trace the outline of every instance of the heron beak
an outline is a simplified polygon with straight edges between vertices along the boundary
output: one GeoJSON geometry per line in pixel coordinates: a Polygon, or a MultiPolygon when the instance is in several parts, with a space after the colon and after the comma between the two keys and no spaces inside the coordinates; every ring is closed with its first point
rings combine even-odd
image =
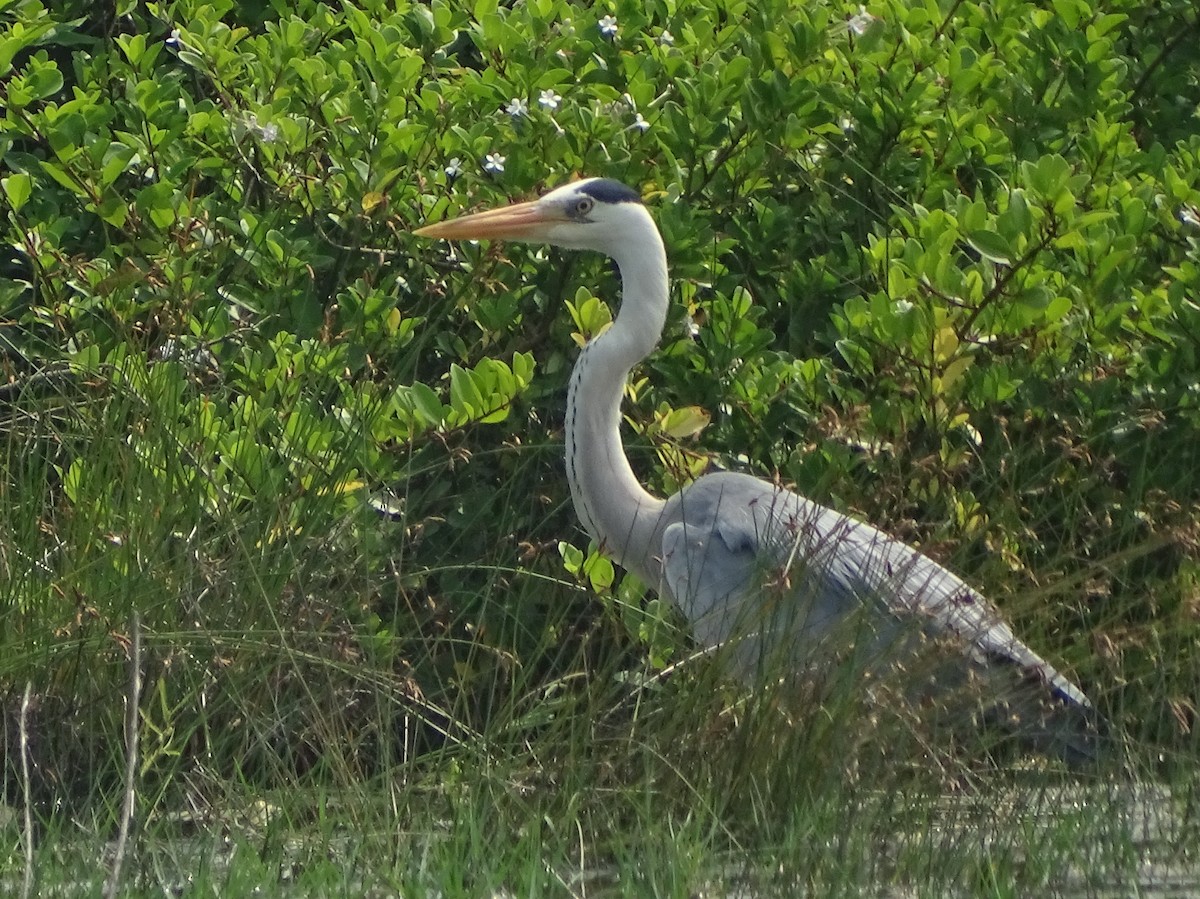
{"type": "Polygon", "coordinates": [[[537,237],[556,219],[536,200],[462,216],[424,227],[412,232],[418,236],[457,240],[470,239],[517,239],[537,237]]]}

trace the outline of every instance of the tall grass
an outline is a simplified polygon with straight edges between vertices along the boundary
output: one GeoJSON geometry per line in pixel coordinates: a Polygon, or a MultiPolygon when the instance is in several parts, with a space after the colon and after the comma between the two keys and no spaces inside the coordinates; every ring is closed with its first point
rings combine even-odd
{"type": "MultiPolygon", "coordinates": [[[[9,805],[31,803],[40,819],[35,866],[39,887],[83,895],[99,890],[122,796],[120,725],[126,691],[131,611],[142,616],[146,687],[139,701],[143,760],[136,781],[139,830],[125,879],[133,894],[182,889],[310,894],[691,896],[696,894],[852,896],[917,890],[966,895],[1097,894],[1191,861],[1196,799],[1192,760],[1182,745],[1153,757],[1135,733],[1128,768],[1109,763],[1077,775],[1017,756],[990,762],[934,744],[847,687],[808,705],[775,691],[748,694],[723,680],[713,659],[685,657],[664,677],[623,636],[613,613],[574,583],[512,566],[510,542],[464,571],[460,545],[443,546],[445,593],[422,592],[401,561],[419,534],[412,520],[386,518],[332,490],[356,464],[343,458],[303,491],[214,501],[201,482],[202,464],[174,442],[169,414],[179,397],[79,377],[53,393],[9,407],[4,513],[5,607],[4,683],[33,683],[39,701],[28,725],[36,773],[30,797],[7,775],[9,805]],[[92,478],[71,484],[71,459],[88,457],[92,478]],[[170,478],[144,463],[154,457],[178,460],[170,478]],[[1149,799],[1138,799],[1137,783],[1158,783],[1149,799]],[[454,611],[473,592],[470,616],[454,611]]],[[[522,465],[556,466],[556,448],[527,449],[522,465]]],[[[504,507],[523,521],[528,500],[497,486],[504,507]]],[[[479,533],[506,535],[514,521],[479,517],[479,533]]],[[[14,854],[2,873],[6,890],[23,866],[14,854]]],[[[155,384],[152,361],[125,383],[155,384]]],[[[15,726],[9,696],[6,724],[10,760],[15,726]]],[[[1163,694],[1179,688],[1164,668],[1163,694]]]]}
{"type": "MultiPolygon", "coordinates": [[[[717,661],[690,652],[681,630],[670,672],[661,672],[624,628],[618,599],[601,600],[562,572],[551,545],[572,527],[569,509],[523,487],[542,478],[559,482],[559,448],[551,435],[507,452],[510,480],[475,483],[468,457],[501,452],[502,432],[452,433],[442,445],[394,448],[406,479],[386,486],[370,481],[368,452],[350,448],[304,460],[297,482],[246,471],[217,483],[213,460],[179,438],[184,411],[236,399],[181,362],[130,355],[124,365],[35,380],[40,390],[8,394],[4,410],[0,680],[5,686],[6,801],[37,815],[34,871],[40,888],[87,894],[100,890],[121,805],[131,615],[139,614],[144,656],[135,838],[124,880],[131,890],[278,891],[282,894],[533,895],[840,895],[915,890],[966,895],[1093,894],[1120,890],[1195,863],[1195,737],[1184,732],[1197,663],[1186,652],[1198,624],[1187,617],[1195,588],[1185,574],[1157,581],[1143,565],[1156,550],[1132,534],[1106,559],[1058,559],[1061,580],[1003,603],[1023,634],[1067,660],[1115,724],[1113,756],[1080,773],[981,744],[952,746],[865,699],[855,682],[803,699],[779,690],[748,693],[723,679],[717,661]],[[1149,621],[1136,682],[1119,681],[1128,659],[1040,626],[1046,598],[1075,592],[1098,572],[1110,573],[1133,598],[1140,584],[1177,605],[1176,629],[1149,621]],[[28,683],[36,699],[26,722],[31,789],[17,778],[20,692],[28,683]],[[381,515],[371,495],[387,486],[393,510],[381,515]]],[[[293,433],[245,458],[284,472],[307,435],[293,433]]],[[[14,852],[0,874],[6,891],[26,866],[14,852]]],[[[1110,603],[1112,621],[1128,628],[1131,617],[1110,603]]],[[[14,846],[30,839],[8,815],[14,846]]],[[[1077,526],[1071,509],[1061,509],[1064,530],[1077,526]]]]}
{"type": "MultiPolygon", "coordinates": [[[[578,284],[600,282],[600,261],[558,263],[532,294],[512,290],[535,257],[477,254],[473,279],[454,265],[444,285],[402,288],[404,320],[427,319],[411,342],[311,325],[329,302],[388,311],[405,277],[447,275],[438,265],[337,244],[390,234],[391,218],[353,219],[342,234],[299,226],[344,214],[340,191],[310,202],[307,168],[353,170],[359,144],[315,143],[261,173],[245,164],[244,121],[227,151],[258,224],[213,230],[212,248],[164,233],[163,265],[189,274],[149,298],[110,297],[138,308],[30,330],[60,338],[71,368],[26,361],[0,393],[0,694],[5,734],[1,826],[15,850],[0,862],[0,894],[16,894],[27,871],[45,893],[100,894],[126,792],[124,727],[135,620],[143,644],[134,838],[124,869],[128,895],[197,894],[620,896],[1120,895],[1177,883],[1196,890],[1200,593],[1188,480],[1174,497],[1162,490],[1195,456],[1188,424],[1088,420],[1116,379],[1027,377],[1031,398],[974,444],[946,431],[931,398],[928,419],[886,420],[891,408],[918,409],[901,352],[868,384],[852,365],[806,365],[838,342],[831,320],[845,300],[888,284],[860,246],[920,223],[883,224],[883,216],[918,203],[873,169],[895,136],[865,143],[833,119],[779,167],[779,191],[752,191],[756,170],[755,103],[727,145],[673,149],[695,154],[696,187],[675,184],[666,164],[652,176],[711,204],[663,203],[660,213],[691,315],[727,318],[730,329],[693,345],[677,308],[663,353],[646,367],[716,415],[710,432],[736,464],[794,481],[819,500],[860,512],[956,566],[1001,604],[1018,634],[1081,682],[1113,725],[1109,756],[1081,772],[995,744],[991,733],[954,740],[869,697],[856,680],[806,692],[743,690],[633,591],[598,596],[561,565],[556,541],[579,539],[563,481],[558,423],[571,328],[554,319],[578,284]],[[442,377],[449,360],[533,345],[539,350],[539,383],[506,422],[409,438],[376,431],[389,386],[442,377]],[[142,321],[103,364],[75,345],[70,327],[115,328],[142,321]],[[350,348],[324,369],[284,339],[290,329],[350,348]],[[205,353],[165,352],[152,332],[220,331],[205,353]],[[330,258],[269,260],[274,228],[330,258]],[[228,332],[188,316],[220,291],[230,291],[228,332]],[[801,235],[775,211],[806,205],[814,233],[801,235]],[[755,291],[754,314],[735,315],[730,285],[755,291]],[[1087,427],[1055,419],[1073,389],[1087,427]],[[247,311],[251,286],[271,290],[269,312],[247,311]],[[729,150],[732,168],[705,171],[704,159],[729,150]],[[657,626],[653,640],[629,632],[635,618],[657,626]],[[740,345],[730,335],[757,319],[762,326],[740,345]],[[468,301],[489,306],[477,320],[457,313],[468,301]],[[793,368],[763,348],[791,345],[793,368]],[[753,354],[752,384],[736,377],[753,354]],[[843,273],[857,259],[862,282],[843,273]]],[[[631,449],[648,482],[664,481],[645,435],[631,449]]],[[[660,396],[641,388],[633,417],[650,421],[660,396]]],[[[842,17],[824,11],[840,49],[850,40],[842,17]]],[[[698,68],[720,81],[723,45],[698,68]]],[[[390,147],[370,127],[360,122],[362,147],[390,147]]],[[[902,171],[929,157],[904,150],[891,161],[902,171]]],[[[747,29],[721,24],[723,44],[739,43],[747,29]]],[[[343,188],[362,207],[358,181],[343,188]]],[[[353,68],[331,55],[329,72],[353,68]]]]}

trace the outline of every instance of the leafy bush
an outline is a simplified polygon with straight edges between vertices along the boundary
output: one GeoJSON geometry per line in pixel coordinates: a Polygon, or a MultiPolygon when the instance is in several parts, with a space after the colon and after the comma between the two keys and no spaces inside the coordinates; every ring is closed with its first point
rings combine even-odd
{"type": "Polygon", "coordinates": [[[1200,229],[1200,53],[1195,12],[1186,2],[875,4],[693,3],[315,3],[58,4],[21,0],[0,6],[4,231],[9,254],[0,273],[6,380],[1,684],[12,719],[26,680],[37,684],[45,782],[113,778],[121,764],[101,748],[117,742],[130,612],[138,611],[148,646],[143,726],[156,737],[143,774],[166,790],[181,771],[285,780],[298,770],[343,779],[539,706],[542,686],[579,670],[656,669],[680,651],[668,613],[619,580],[578,536],[559,464],[562,399],[576,341],[604,323],[618,286],[603,261],[509,246],[447,248],[410,238],[409,229],[458,209],[528,194],[578,173],[613,175],[643,188],[670,246],[676,300],[662,348],[630,388],[631,454],[654,489],[676,489],[713,454],[876,522],[955,565],[998,600],[1038,646],[1066,662],[1112,716],[1157,746],[1192,747],[1200,685],[1196,544],[1200,229]]]}

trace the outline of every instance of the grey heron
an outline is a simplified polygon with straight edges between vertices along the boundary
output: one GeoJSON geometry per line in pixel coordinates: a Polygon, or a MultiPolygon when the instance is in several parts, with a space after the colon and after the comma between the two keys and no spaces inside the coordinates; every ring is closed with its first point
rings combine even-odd
{"type": "Polygon", "coordinates": [[[903,660],[934,645],[951,660],[948,675],[943,662],[924,679],[935,688],[949,682],[976,684],[986,716],[997,716],[1038,747],[1076,762],[1094,755],[1094,708],[1084,692],[1016,637],[993,604],[953,573],[910,546],[872,527],[775,484],[742,473],[718,472],[703,475],[665,500],[647,491],[634,475],[620,437],[621,403],[628,374],[657,346],[667,317],[669,293],[667,259],[660,232],[636,190],[610,179],[590,178],[561,186],[538,199],[459,217],[416,230],[417,235],[455,240],[498,239],[532,242],[603,253],[616,261],[622,284],[622,302],[612,326],[585,345],[570,377],[565,430],[567,477],[576,513],[589,534],[615,561],[678,605],[700,645],[727,650],[732,667],[744,677],[814,665],[828,646],[846,647],[883,681],[895,681],[914,668],[903,660]]]}

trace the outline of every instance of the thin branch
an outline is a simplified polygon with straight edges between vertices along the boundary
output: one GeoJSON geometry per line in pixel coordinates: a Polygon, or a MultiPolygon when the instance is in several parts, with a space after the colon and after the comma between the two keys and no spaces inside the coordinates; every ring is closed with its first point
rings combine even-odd
{"type": "Polygon", "coordinates": [[[34,866],[32,801],[31,780],[29,766],[28,726],[28,712],[31,700],[32,683],[27,681],[22,701],[19,722],[19,737],[22,777],[24,796],[24,824],[25,864],[22,894],[22,899],[29,899],[32,893],[34,866]]]}
{"type": "Polygon", "coordinates": [[[104,889],[104,899],[112,899],[116,896],[134,813],[136,776],[138,761],[138,716],[141,687],[141,651],[140,618],[136,611],[131,616],[130,675],[129,693],[126,698],[125,737],[127,760],[124,789],[124,800],[118,835],[111,870],[104,889]]]}

